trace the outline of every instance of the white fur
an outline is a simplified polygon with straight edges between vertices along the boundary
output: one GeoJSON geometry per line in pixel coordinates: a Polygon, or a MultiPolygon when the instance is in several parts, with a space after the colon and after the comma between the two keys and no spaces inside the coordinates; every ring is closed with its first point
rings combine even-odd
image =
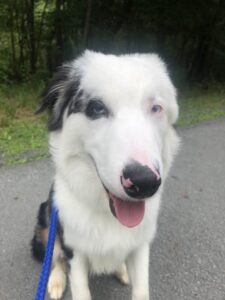
{"type": "Polygon", "coordinates": [[[149,246],[155,235],[162,185],[154,196],[146,200],[146,208],[144,217],[141,223],[133,228],[128,228],[122,225],[112,214],[109,207],[108,196],[102,184],[110,191],[119,197],[128,199],[120,183],[120,177],[121,171],[130,158],[137,159],[142,156],[152,164],[158,161],[163,184],[178,145],[178,138],[172,126],[178,115],[178,108],[176,100],[176,92],[170,80],[163,62],[155,55],[125,55],[121,56],[107,55],[86,51],[83,56],[74,61],[70,76],[81,75],[80,87],[91,97],[101,98],[112,113],[108,118],[101,118],[97,120],[90,120],[83,113],[71,114],[68,118],[65,113],[62,130],[50,133],[50,142],[52,154],[56,169],[55,184],[56,203],[59,210],[60,219],[63,225],[65,243],[74,250],[74,256],[71,262],[71,270],[70,277],[73,300],[87,300],[91,299],[88,283],[88,272],[101,273],[109,273],[118,271],[123,263],[126,262],[132,287],[132,300],[149,300],[149,277],[148,273],[149,265],[149,246]],[[163,108],[162,114],[158,116],[151,113],[152,104],[160,104],[163,108]]]}

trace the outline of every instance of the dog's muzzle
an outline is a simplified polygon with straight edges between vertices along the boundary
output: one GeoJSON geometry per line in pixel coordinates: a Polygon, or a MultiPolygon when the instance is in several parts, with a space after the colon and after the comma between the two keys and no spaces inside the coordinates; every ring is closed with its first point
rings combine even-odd
{"type": "Polygon", "coordinates": [[[149,167],[150,166],[140,164],[138,161],[133,161],[124,167],[121,177],[121,183],[123,187],[123,188],[127,195],[133,198],[140,199],[144,199],[150,197],[154,195],[158,189],[161,183],[161,178],[159,172],[159,170],[155,168],[154,169],[149,167]]]}
{"type": "Polygon", "coordinates": [[[160,174],[158,169],[153,166],[143,165],[136,161],[132,160],[128,165],[126,165],[122,172],[121,178],[121,183],[126,194],[133,199],[128,199],[124,200],[109,192],[108,191],[110,202],[110,207],[113,214],[120,222],[122,224],[128,227],[134,227],[141,223],[145,213],[145,199],[154,195],[158,189],[161,183],[161,179],[160,174]]]}

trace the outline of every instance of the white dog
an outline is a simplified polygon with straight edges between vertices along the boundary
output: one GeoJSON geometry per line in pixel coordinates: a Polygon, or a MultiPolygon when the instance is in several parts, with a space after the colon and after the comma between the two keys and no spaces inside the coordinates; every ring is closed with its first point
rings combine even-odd
{"type": "Polygon", "coordinates": [[[115,273],[125,283],[131,282],[132,290],[132,300],[149,300],[149,246],[155,235],[162,187],[178,145],[179,141],[173,127],[178,115],[175,89],[169,78],[165,65],[156,54],[137,54],[116,56],[86,51],[82,56],[61,68],[48,89],[43,93],[43,102],[38,112],[49,110],[50,149],[56,169],[53,187],[48,200],[40,206],[37,225],[32,243],[33,254],[40,261],[43,257],[48,234],[49,216],[53,197],[59,212],[59,228],[54,250],[53,265],[48,284],[48,289],[51,299],[61,299],[66,285],[67,261],[70,267],[69,275],[73,300],[91,300],[88,282],[88,273],[115,273]]]}

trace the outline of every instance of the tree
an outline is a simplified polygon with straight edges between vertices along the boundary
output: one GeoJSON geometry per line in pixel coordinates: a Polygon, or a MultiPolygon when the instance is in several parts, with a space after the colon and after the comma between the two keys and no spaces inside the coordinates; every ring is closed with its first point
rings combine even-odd
{"type": "Polygon", "coordinates": [[[64,61],[69,60],[87,48],[99,51],[114,53],[137,52],[157,52],[165,59],[170,66],[176,66],[175,71],[178,77],[182,76],[187,80],[200,81],[213,79],[220,80],[225,80],[225,0],[201,0],[197,1],[175,0],[166,1],[162,0],[149,1],[145,0],[58,0],[0,0],[0,33],[2,44],[0,51],[0,62],[2,66],[0,76],[12,80],[22,80],[38,72],[52,72],[64,61]]]}

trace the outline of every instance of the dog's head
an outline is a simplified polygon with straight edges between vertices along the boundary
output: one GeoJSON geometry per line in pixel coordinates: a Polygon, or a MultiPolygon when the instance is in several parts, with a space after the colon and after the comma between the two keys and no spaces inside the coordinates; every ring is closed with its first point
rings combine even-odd
{"type": "Polygon", "coordinates": [[[43,95],[43,102],[38,112],[48,109],[50,113],[49,123],[50,137],[50,143],[54,160],[59,173],[61,172],[75,194],[79,195],[79,182],[83,189],[80,193],[88,193],[90,198],[94,197],[93,192],[101,198],[101,190],[109,200],[111,211],[124,226],[132,227],[140,223],[144,215],[146,200],[159,192],[161,184],[165,177],[178,144],[176,135],[172,127],[178,116],[178,108],[176,100],[176,91],[170,80],[164,64],[155,54],[140,54],[115,56],[86,51],[83,55],[71,63],[63,66],[56,75],[52,82],[43,95]]]}

